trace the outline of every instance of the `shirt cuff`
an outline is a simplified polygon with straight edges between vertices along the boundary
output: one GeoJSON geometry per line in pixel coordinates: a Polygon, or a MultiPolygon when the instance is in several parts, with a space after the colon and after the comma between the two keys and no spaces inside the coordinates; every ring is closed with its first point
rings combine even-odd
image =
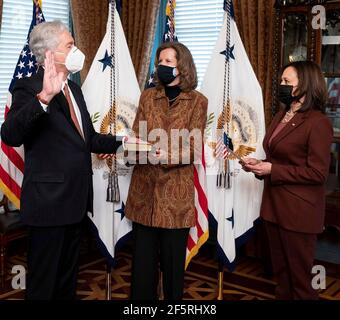
{"type": "Polygon", "coordinates": [[[38,100],[40,104],[45,112],[48,112],[48,104],[44,102],[48,102],[41,99],[40,98],[38,93],[36,96],[36,97],[38,100]]]}
{"type": "Polygon", "coordinates": [[[49,105],[42,103],[39,99],[39,102],[45,112],[48,112],[48,108],[47,110],[48,106],[49,105]]]}

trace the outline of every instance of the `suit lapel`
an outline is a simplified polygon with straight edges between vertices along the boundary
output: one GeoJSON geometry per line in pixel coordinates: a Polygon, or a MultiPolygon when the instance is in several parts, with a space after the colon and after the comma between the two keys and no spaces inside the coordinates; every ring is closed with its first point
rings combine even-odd
{"type": "Polygon", "coordinates": [[[64,114],[68,121],[72,124],[73,124],[70,113],[67,101],[62,91],[54,97],[55,102],[57,103],[60,109],[64,114]]]}
{"type": "MultiPolygon", "coordinates": [[[[67,100],[62,91],[53,98],[69,123],[84,143],[84,139],[83,138],[78,131],[71,117],[71,116],[67,100]]],[[[85,129],[84,122],[83,124],[83,131],[85,135],[85,129]]],[[[84,117],[82,113],[81,111],[82,121],[83,122],[84,117]]],[[[72,93],[73,95],[73,90],[72,93]]],[[[78,100],[77,103],[78,105],[78,100]]],[[[85,138],[86,140],[86,135],[85,138]]]]}
{"type": "Polygon", "coordinates": [[[300,112],[295,115],[286,125],[273,139],[271,143],[269,148],[274,151],[274,149],[278,143],[284,139],[293,132],[297,128],[304,123],[304,122],[308,115],[308,112],[300,112]]]}
{"type": "Polygon", "coordinates": [[[284,110],[280,110],[275,116],[272,121],[266,133],[263,144],[265,151],[267,152],[269,148],[269,140],[278,124],[282,118],[284,113],[285,113],[284,110]]]}
{"type": "MultiPolygon", "coordinates": [[[[72,120],[67,100],[66,99],[63,92],[61,91],[52,99],[51,103],[53,103],[55,107],[61,110],[61,111],[64,115],[66,119],[70,124],[76,132],[83,142],[84,142],[84,140],[82,136],[81,136],[72,120]]],[[[84,109],[81,105],[81,102],[79,98],[75,93],[76,91],[70,88],[80,110],[81,116],[82,118],[83,130],[86,142],[87,137],[87,133],[85,129],[86,125],[85,121],[86,117],[84,113],[84,109]]],[[[38,86],[37,89],[37,93],[41,91],[43,85],[44,69],[40,67],[37,73],[39,80],[38,86]]],[[[68,82],[71,83],[71,87],[75,86],[72,82],[68,82]]]]}

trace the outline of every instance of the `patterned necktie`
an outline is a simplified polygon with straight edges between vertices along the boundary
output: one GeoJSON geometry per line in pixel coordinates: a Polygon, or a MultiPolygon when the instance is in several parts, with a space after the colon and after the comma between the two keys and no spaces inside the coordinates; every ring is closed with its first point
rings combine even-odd
{"type": "Polygon", "coordinates": [[[84,137],[79,123],[77,118],[73,104],[71,98],[69,89],[67,83],[65,83],[64,89],[64,93],[69,106],[69,107],[71,118],[79,133],[82,137],[84,140],[84,137]]]}

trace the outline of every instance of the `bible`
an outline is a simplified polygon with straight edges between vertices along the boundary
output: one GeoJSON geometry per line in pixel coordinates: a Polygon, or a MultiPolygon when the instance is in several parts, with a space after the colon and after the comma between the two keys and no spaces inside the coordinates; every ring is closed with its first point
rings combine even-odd
{"type": "Polygon", "coordinates": [[[126,151],[137,152],[150,152],[152,149],[152,144],[146,141],[144,141],[138,138],[130,138],[126,139],[124,144],[124,148],[126,151]]]}

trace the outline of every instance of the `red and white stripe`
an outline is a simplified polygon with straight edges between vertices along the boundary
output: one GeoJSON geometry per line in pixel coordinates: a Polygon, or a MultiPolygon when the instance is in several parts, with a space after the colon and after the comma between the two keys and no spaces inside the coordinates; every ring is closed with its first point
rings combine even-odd
{"type": "MultiPolygon", "coordinates": [[[[16,148],[8,146],[1,140],[0,145],[1,152],[0,153],[0,188],[3,192],[15,206],[19,209],[20,207],[20,203],[21,187],[23,179],[24,167],[24,152],[23,147],[16,148]]],[[[7,104],[5,110],[5,119],[10,108],[11,102],[11,95],[12,94],[8,93],[8,99],[7,104]]]]}
{"type": "Polygon", "coordinates": [[[195,227],[190,228],[188,239],[187,247],[186,260],[186,267],[187,267],[191,259],[197,254],[200,247],[208,240],[209,234],[208,207],[207,194],[206,167],[204,155],[204,144],[202,150],[202,158],[200,162],[194,166],[194,175],[195,197],[195,205],[196,223],[195,227]]]}
{"type": "Polygon", "coordinates": [[[217,140],[215,152],[216,152],[216,158],[218,159],[222,159],[226,160],[227,159],[229,154],[228,149],[224,143],[224,142],[221,136],[217,140]]]}

